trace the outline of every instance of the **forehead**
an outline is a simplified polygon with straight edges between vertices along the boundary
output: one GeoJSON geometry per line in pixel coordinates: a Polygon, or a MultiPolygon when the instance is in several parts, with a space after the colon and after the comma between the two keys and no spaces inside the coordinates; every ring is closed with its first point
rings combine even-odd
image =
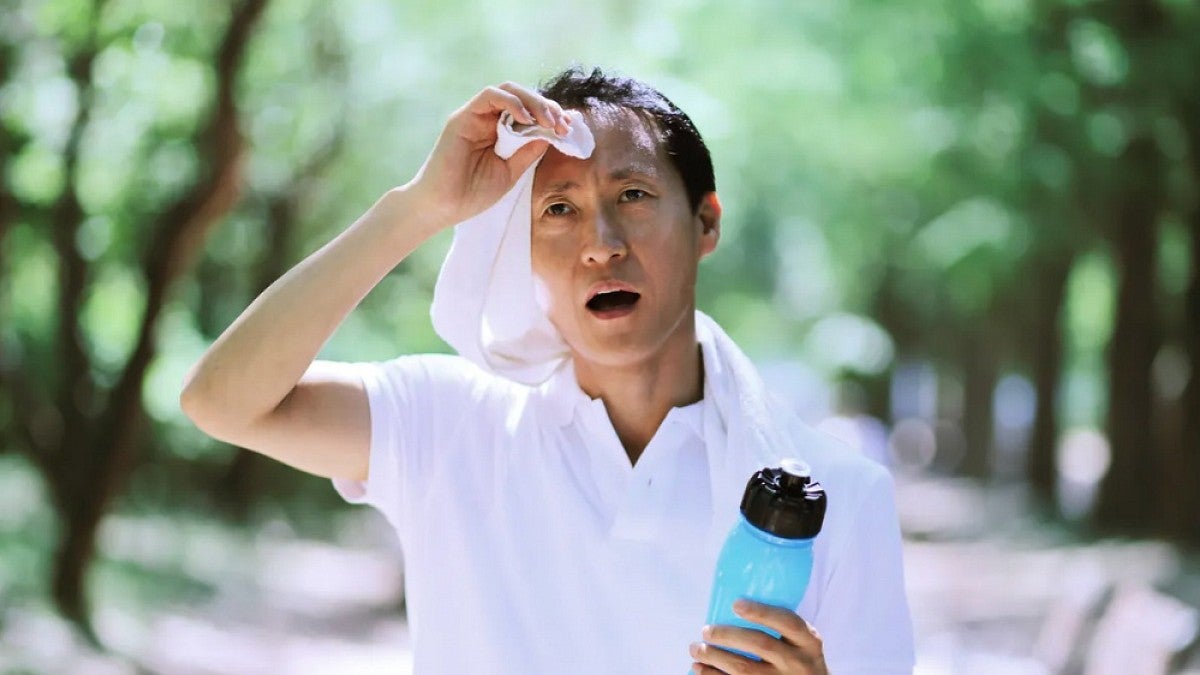
{"type": "Polygon", "coordinates": [[[551,146],[536,170],[534,185],[535,192],[567,179],[576,179],[587,173],[594,173],[603,178],[617,172],[631,170],[666,179],[674,172],[659,137],[660,133],[652,120],[641,116],[626,108],[606,107],[584,111],[585,120],[595,139],[595,149],[588,159],[582,160],[564,155],[551,146]]]}

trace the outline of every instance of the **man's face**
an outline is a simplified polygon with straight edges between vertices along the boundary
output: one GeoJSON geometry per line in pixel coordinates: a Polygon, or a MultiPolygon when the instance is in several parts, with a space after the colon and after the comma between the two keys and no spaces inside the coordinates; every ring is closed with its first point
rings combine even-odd
{"type": "Polygon", "coordinates": [[[532,266],[551,320],[575,355],[597,364],[613,366],[632,365],[655,355],[672,336],[691,324],[698,261],[715,248],[719,235],[720,206],[712,193],[693,214],[683,181],[663,150],[652,122],[643,120],[625,108],[586,112],[587,122],[597,142],[590,159],[580,160],[549,149],[536,170],[532,195],[532,266]]]}

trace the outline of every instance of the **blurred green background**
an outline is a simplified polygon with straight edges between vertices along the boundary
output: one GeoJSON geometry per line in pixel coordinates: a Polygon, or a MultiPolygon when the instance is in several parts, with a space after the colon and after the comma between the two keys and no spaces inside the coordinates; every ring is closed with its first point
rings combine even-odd
{"type": "MultiPolygon", "coordinates": [[[[803,416],[889,466],[896,477],[921,672],[1168,672],[1194,668],[1200,583],[1200,4],[1197,0],[667,1],[650,6],[625,0],[556,3],[269,0],[0,0],[0,662],[0,672],[403,672],[408,646],[395,538],[374,514],[342,506],[327,483],[202,436],[177,409],[183,375],[203,351],[264,288],[417,170],[450,112],[485,85],[510,79],[532,85],[572,63],[597,66],[652,82],[691,115],[711,147],[725,213],[722,245],[702,266],[699,305],[723,324],[803,416]]],[[[445,348],[427,318],[434,278],[450,239],[446,232],[401,264],[361,304],[323,350],[322,358],[361,362],[445,348]]]]}

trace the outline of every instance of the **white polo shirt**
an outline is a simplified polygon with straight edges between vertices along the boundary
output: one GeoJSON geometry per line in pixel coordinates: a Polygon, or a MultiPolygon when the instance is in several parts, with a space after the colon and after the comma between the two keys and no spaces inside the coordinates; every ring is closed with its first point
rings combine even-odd
{"type": "MultiPolygon", "coordinates": [[[[539,388],[526,387],[487,373],[459,356],[419,355],[360,365],[370,404],[371,438],[368,482],[333,481],[344,499],[377,507],[398,532],[405,557],[406,597],[417,675],[464,673],[683,675],[689,668],[688,644],[700,639],[718,549],[713,544],[709,466],[703,435],[708,399],[671,411],[635,465],[631,465],[601,402],[581,392],[568,366],[539,388]]],[[[912,672],[912,638],[900,573],[899,542],[889,476],[885,482],[868,491],[870,505],[832,502],[825,528],[858,530],[860,545],[840,544],[833,555],[821,539],[838,540],[838,533],[818,536],[812,584],[799,610],[822,634],[830,672],[893,673],[912,672]]],[[[881,469],[866,459],[846,459],[863,463],[859,472],[835,471],[879,483],[881,469]]]]}

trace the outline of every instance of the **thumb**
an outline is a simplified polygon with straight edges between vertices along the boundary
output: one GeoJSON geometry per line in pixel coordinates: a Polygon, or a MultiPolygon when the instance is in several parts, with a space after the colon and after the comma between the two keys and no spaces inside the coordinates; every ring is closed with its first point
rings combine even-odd
{"type": "Polygon", "coordinates": [[[506,162],[512,174],[511,178],[514,181],[524,173],[548,148],[550,144],[547,140],[534,140],[525,145],[515,152],[506,162]]]}

